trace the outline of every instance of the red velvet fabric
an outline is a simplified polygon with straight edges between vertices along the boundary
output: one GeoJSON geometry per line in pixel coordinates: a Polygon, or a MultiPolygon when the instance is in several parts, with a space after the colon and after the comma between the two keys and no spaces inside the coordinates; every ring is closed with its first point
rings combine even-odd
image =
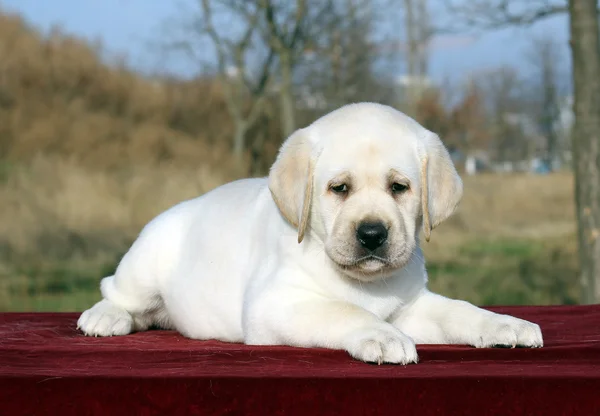
{"type": "Polygon", "coordinates": [[[113,338],[90,338],[82,336],[76,329],[77,314],[0,314],[0,415],[85,414],[112,415],[122,414],[159,415],[173,414],[284,415],[344,414],[379,415],[383,414],[410,415],[454,414],[469,415],[500,414],[505,415],[600,414],[600,306],[555,306],[551,307],[513,307],[489,308],[540,323],[546,346],[541,349],[479,349],[463,346],[418,346],[420,364],[405,366],[365,364],[354,360],[342,351],[280,347],[259,347],[186,339],[172,331],[154,331],[113,338]]]}

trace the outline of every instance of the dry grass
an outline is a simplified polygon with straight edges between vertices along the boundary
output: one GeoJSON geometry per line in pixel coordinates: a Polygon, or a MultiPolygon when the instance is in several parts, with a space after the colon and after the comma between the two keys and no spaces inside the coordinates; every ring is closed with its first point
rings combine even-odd
{"type": "MultiPolygon", "coordinates": [[[[94,283],[102,270],[112,267],[140,229],[150,218],[174,203],[200,194],[226,181],[246,174],[249,169],[249,154],[241,160],[232,160],[229,153],[232,129],[219,86],[209,79],[198,79],[188,82],[166,79],[149,79],[129,70],[125,64],[107,65],[100,59],[101,47],[55,31],[45,38],[17,17],[0,13],[0,309],[47,307],[26,304],[31,298],[79,292],[94,283]]],[[[273,150],[263,150],[264,158],[273,157],[273,150]]],[[[64,307],[73,307],[73,303],[65,299],[64,307]]],[[[274,149],[273,145],[267,141],[264,149],[274,149]]]]}
{"type": "MultiPolygon", "coordinates": [[[[98,49],[80,40],[56,32],[45,39],[17,18],[0,14],[0,310],[80,310],[98,297],[98,279],[110,272],[145,223],[166,208],[182,200],[197,196],[231,179],[248,175],[250,158],[235,162],[228,154],[232,130],[219,87],[208,79],[189,82],[145,79],[122,66],[107,66],[99,59],[98,49]]],[[[576,266],[571,176],[565,173],[548,176],[482,176],[466,178],[465,198],[457,215],[433,232],[432,241],[425,246],[433,289],[480,303],[568,303],[577,300],[576,266]]],[[[255,150],[253,165],[264,172],[281,141],[275,111],[270,111],[252,131],[249,140],[264,134],[266,139],[262,148],[255,150]]]]}
{"type": "Polygon", "coordinates": [[[430,243],[424,244],[432,288],[450,296],[465,298],[473,302],[487,304],[553,304],[576,303],[580,296],[577,277],[578,270],[573,195],[573,179],[571,174],[558,173],[546,176],[522,175],[483,175],[465,178],[465,196],[458,211],[451,219],[434,231],[430,243]]]}
{"type": "Polygon", "coordinates": [[[16,169],[0,188],[0,199],[4,202],[0,207],[0,216],[7,220],[0,222],[0,234],[3,242],[18,251],[28,251],[32,249],[31,243],[40,234],[50,233],[54,230],[62,230],[84,234],[92,234],[107,230],[119,230],[123,234],[131,236],[154,215],[179,201],[197,196],[217,186],[230,178],[225,174],[205,166],[194,168],[176,168],[172,166],[136,166],[133,171],[111,172],[89,171],[74,163],[58,159],[39,158],[25,168],[16,169]]]}
{"type": "MultiPolygon", "coordinates": [[[[122,171],[102,171],[88,170],[75,163],[56,158],[37,157],[30,165],[14,169],[0,186],[0,218],[0,248],[18,253],[35,252],[39,246],[38,241],[44,236],[63,233],[85,236],[113,232],[130,239],[153,217],[177,202],[197,196],[233,178],[230,170],[201,165],[195,168],[183,168],[168,164],[148,166],[138,165],[122,171]]],[[[572,201],[572,178],[570,174],[554,174],[549,176],[517,175],[484,175],[465,178],[465,194],[457,213],[433,232],[432,241],[426,245],[429,254],[437,259],[443,259],[446,253],[453,255],[453,248],[470,240],[503,239],[523,239],[550,240],[572,235],[574,231],[574,209],[572,201]]]]}
{"type": "MultiPolygon", "coordinates": [[[[208,168],[184,169],[172,166],[138,167],[127,172],[105,172],[89,171],[75,164],[57,159],[38,158],[29,167],[14,170],[0,187],[0,272],[5,289],[0,297],[0,309],[46,308],[50,307],[77,308],[96,291],[98,280],[110,272],[145,223],[168,207],[182,200],[197,196],[232,178],[208,168]]],[[[577,300],[575,248],[571,175],[555,174],[548,176],[529,176],[525,175],[469,177],[465,179],[465,196],[457,215],[434,231],[431,242],[424,245],[434,289],[449,295],[462,297],[480,303],[571,303],[577,300]]]]}
{"type": "MultiPolygon", "coordinates": [[[[45,39],[17,17],[3,15],[0,10],[0,154],[2,162],[31,163],[39,154],[57,156],[96,170],[118,169],[135,164],[159,164],[176,161],[177,165],[193,168],[201,163],[221,168],[234,167],[228,156],[233,131],[218,84],[209,79],[198,79],[186,82],[167,79],[148,79],[130,70],[125,65],[109,66],[99,59],[99,49],[81,40],[55,32],[45,39]]],[[[235,165],[243,170],[247,161],[235,165]]]]}
{"type": "Polygon", "coordinates": [[[453,254],[452,248],[472,239],[482,240],[491,239],[529,239],[540,240],[561,238],[572,235],[575,231],[572,175],[567,173],[557,173],[548,176],[528,175],[524,174],[504,175],[485,174],[472,177],[464,177],[465,190],[463,199],[457,211],[451,219],[433,231],[432,239],[428,246],[428,251],[434,256],[441,256],[445,252],[453,254]]]}
{"type": "Polygon", "coordinates": [[[56,158],[38,157],[30,164],[12,169],[0,186],[0,288],[0,309],[14,308],[14,296],[19,297],[21,302],[34,295],[47,295],[49,285],[59,288],[81,285],[94,287],[103,270],[114,266],[127,247],[147,222],[157,214],[176,203],[199,195],[232,178],[230,174],[222,173],[210,166],[199,166],[195,168],[176,168],[171,165],[137,166],[128,170],[102,172],[86,169],[75,163],[56,158]]]}

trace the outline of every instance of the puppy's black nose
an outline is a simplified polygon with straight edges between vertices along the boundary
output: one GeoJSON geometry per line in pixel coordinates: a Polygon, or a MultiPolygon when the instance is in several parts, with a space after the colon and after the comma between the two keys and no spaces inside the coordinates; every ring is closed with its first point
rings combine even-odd
{"type": "Polygon", "coordinates": [[[375,250],[383,244],[386,240],[388,235],[386,227],[380,222],[376,222],[372,223],[365,222],[360,224],[356,232],[357,238],[361,245],[365,248],[371,251],[375,250]]]}

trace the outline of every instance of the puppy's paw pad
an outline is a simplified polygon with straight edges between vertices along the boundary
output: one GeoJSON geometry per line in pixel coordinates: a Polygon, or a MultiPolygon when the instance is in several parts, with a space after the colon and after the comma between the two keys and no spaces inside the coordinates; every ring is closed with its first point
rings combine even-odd
{"type": "Polygon", "coordinates": [[[483,324],[480,338],[475,344],[476,347],[493,347],[500,346],[513,348],[518,347],[538,348],[543,346],[543,338],[539,325],[520,319],[504,315],[496,315],[486,320],[483,324]]]}
{"type": "Polygon", "coordinates": [[[78,321],[77,326],[86,336],[102,336],[125,335],[132,332],[134,324],[132,316],[128,312],[106,300],[103,300],[95,305],[90,309],[83,312],[78,321]]]}
{"type": "Polygon", "coordinates": [[[349,340],[347,350],[353,357],[364,362],[381,364],[386,363],[401,364],[416,363],[418,359],[415,345],[412,339],[411,339],[395,328],[369,328],[358,331],[351,336],[349,340]]]}

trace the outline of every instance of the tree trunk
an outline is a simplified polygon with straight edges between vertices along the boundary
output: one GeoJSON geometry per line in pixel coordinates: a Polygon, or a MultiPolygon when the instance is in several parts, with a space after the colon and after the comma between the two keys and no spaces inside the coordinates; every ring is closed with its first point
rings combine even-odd
{"type": "Polygon", "coordinates": [[[264,158],[263,151],[263,146],[265,141],[266,131],[262,126],[266,125],[268,121],[264,120],[259,122],[261,123],[261,127],[258,130],[251,146],[251,151],[250,174],[253,177],[258,177],[265,174],[263,167],[263,163],[264,158]]]}
{"type": "Polygon", "coordinates": [[[407,58],[408,82],[406,90],[405,102],[409,115],[414,117],[416,110],[416,102],[417,98],[416,89],[416,82],[418,58],[418,51],[417,34],[415,18],[414,1],[412,0],[404,0],[405,25],[406,29],[407,58]]]}
{"type": "MultiPolygon", "coordinates": [[[[418,14],[417,22],[418,44],[418,77],[424,77],[428,74],[428,53],[430,34],[431,29],[428,9],[427,4],[427,0],[419,0],[417,8],[418,14]]],[[[423,86],[420,84],[420,93],[422,93],[423,86]]],[[[422,78],[419,79],[422,81],[422,78]]]]}
{"type": "Polygon", "coordinates": [[[573,66],[574,94],[574,109],[575,121],[573,129],[573,147],[576,201],[582,292],[582,302],[587,303],[596,303],[600,301],[600,53],[598,19],[596,0],[569,0],[571,46],[573,66]]]}
{"type": "Polygon", "coordinates": [[[242,159],[246,145],[245,140],[246,142],[247,125],[244,121],[238,120],[233,121],[235,125],[234,129],[233,146],[232,151],[234,158],[238,161],[242,159]]]}
{"type": "Polygon", "coordinates": [[[281,116],[282,130],[284,137],[289,137],[295,130],[295,111],[292,76],[292,61],[290,56],[285,56],[288,54],[283,54],[280,56],[281,74],[281,87],[280,91],[281,109],[281,116]]]}
{"type": "Polygon", "coordinates": [[[543,131],[546,137],[547,145],[547,157],[548,166],[551,171],[555,171],[555,166],[558,154],[558,142],[555,124],[558,116],[558,103],[556,89],[556,77],[554,70],[552,58],[547,52],[543,59],[542,78],[543,97],[542,112],[542,121],[543,131]]]}

